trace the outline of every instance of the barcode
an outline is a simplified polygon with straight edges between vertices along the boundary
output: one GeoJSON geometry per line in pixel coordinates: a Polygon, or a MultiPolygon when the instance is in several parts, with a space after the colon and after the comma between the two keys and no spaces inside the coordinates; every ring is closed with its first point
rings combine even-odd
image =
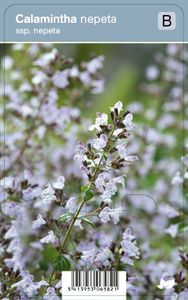
{"type": "Polygon", "coordinates": [[[100,287],[114,287],[118,289],[119,287],[119,276],[117,271],[116,270],[106,271],[97,271],[99,270],[92,271],[86,270],[84,271],[72,271],[71,274],[71,286],[72,288],[81,287],[91,287],[95,288],[100,287]]]}

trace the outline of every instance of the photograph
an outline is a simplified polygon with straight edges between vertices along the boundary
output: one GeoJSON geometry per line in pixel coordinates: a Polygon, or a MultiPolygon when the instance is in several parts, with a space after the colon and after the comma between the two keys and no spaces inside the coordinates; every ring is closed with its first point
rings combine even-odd
{"type": "Polygon", "coordinates": [[[72,271],[72,289],[78,288],[82,291],[90,291],[94,288],[102,291],[99,282],[103,282],[103,286],[114,291],[118,290],[120,271],[126,271],[126,283],[127,299],[138,300],[188,300],[188,186],[188,87],[186,83],[188,78],[188,46],[181,43],[41,43],[29,43],[0,44],[1,79],[0,96],[1,149],[0,154],[0,235],[5,236],[0,242],[0,299],[7,300],[58,300],[62,299],[62,280],[61,275],[63,271],[72,271]]]}

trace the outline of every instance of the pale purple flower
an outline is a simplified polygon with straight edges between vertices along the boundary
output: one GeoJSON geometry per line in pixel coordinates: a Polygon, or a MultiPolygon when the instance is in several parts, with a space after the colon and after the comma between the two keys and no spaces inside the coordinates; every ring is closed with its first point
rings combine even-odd
{"type": "Polygon", "coordinates": [[[111,196],[115,195],[117,191],[117,187],[116,184],[124,184],[123,176],[122,178],[121,176],[119,177],[111,178],[110,173],[108,172],[103,172],[99,174],[95,181],[95,184],[98,191],[102,194],[101,196],[103,200],[108,199],[108,202],[111,197],[111,196]]]}
{"type": "Polygon", "coordinates": [[[66,204],[65,209],[67,211],[70,213],[75,213],[77,211],[77,207],[78,207],[76,203],[77,200],[76,197],[70,197],[66,204]]]}
{"type": "Polygon", "coordinates": [[[82,260],[87,267],[89,267],[94,263],[94,259],[96,254],[96,250],[94,247],[93,249],[87,250],[82,252],[81,260],[82,260]]]}
{"type": "Polygon", "coordinates": [[[147,79],[153,81],[151,80],[156,80],[158,77],[160,73],[160,72],[157,66],[153,65],[149,66],[146,70],[146,75],[147,79]]]}
{"type": "MultiPolygon", "coordinates": [[[[185,166],[188,167],[188,155],[187,155],[183,157],[182,156],[182,161],[185,166]]],[[[188,145],[186,145],[186,148],[188,148],[188,145]]]]}
{"type": "Polygon", "coordinates": [[[44,300],[60,300],[60,298],[61,297],[57,296],[55,289],[55,288],[52,287],[48,287],[46,292],[43,297],[44,300]]]}
{"type": "Polygon", "coordinates": [[[179,296],[178,300],[183,300],[188,299],[188,288],[185,288],[184,291],[179,294],[179,296]]]}
{"type": "Polygon", "coordinates": [[[92,79],[90,75],[87,71],[84,71],[80,73],[79,77],[81,81],[84,85],[90,85],[92,81],[92,79]]]}
{"type": "Polygon", "coordinates": [[[46,224],[46,222],[41,215],[40,213],[37,217],[37,218],[34,222],[33,220],[32,227],[33,229],[37,229],[41,227],[42,225],[46,224]]]}
{"type": "Polygon", "coordinates": [[[33,297],[36,293],[38,288],[35,282],[33,282],[33,277],[34,276],[30,275],[28,271],[22,271],[21,273],[22,279],[16,283],[15,282],[12,286],[12,288],[15,287],[20,291],[24,292],[28,297],[33,297]]]}
{"type": "Polygon", "coordinates": [[[105,148],[106,145],[108,140],[107,136],[105,134],[101,134],[100,137],[93,140],[93,147],[97,150],[99,150],[105,148]]]}
{"type": "Polygon", "coordinates": [[[20,91],[23,92],[31,92],[32,91],[32,87],[28,81],[24,81],[21,85],[20,87],[20,91]]]}
{"type": "Polygon", "coordinates": [[[19,236],[17,230],[15,226],[15,221],[12,221],[12,225],[11,226],[5,234],[4,237],[6,239],[17,238],[19,236]]]}
{"type": "Polygon", "coordinates": [[[75,151],[74,159],[81,163],[82,162],[86,159],[86,157],[85,153],[87,150],[85,146],[81,143],[79,143],[75,151]]]}
{"type": "Polygon", "coordinates": [[[110,214],[109,216],[110,208],[108,207],[104,207],[106,208],[102,208],[104,209],[100,212],[99,217],[101,222],[105,224],[109,222],[110,220],[110,214]]]}
{"type": "Polygon", "coordinates": [[[104,57],[105,56],[101,55],[97,57],[92,59],[92,60],[87,63],[86,64],[86,68],[89,73],[92,74],[96,73],[98,70],[102,69],[103,65],[104,57]]]}
{"type": "Polygon", "coordinates": [[[112,220],[113,223],[116,224],[118,223],[122,212],[122,208],[121,207],[112,209],[109,207],[104,207],[102,211],[100,212],[99,217],[101,222],[105,224],[111,220],[112,220]]]}
{"type": "Polygon", "coordinates": [[[56,200],[55,192],[51,185],[49,184],[48,184],[46,189],[43,190],[41,194],[42,201],[45,203],[49,204],[56,200]]]}
{"type": "Polygon", "coordinates": [[[51,229],[48,233],[48,235],[41,239],[40,240],[41,243],[52,244],[56,245],[58,244],[58,240],[53,231],[51,229]]]}
{"type": "Polygon", "coordinates": [[[23,200],[27,202],[31,201],[37,196],[39,196],[40,189],[34,189],[30,187],[27,188],[23,190],[22,189],[23,200]]]}
{"type": "Polygon", "coordinates": [[[35,73],[32,79],[32,83],[35,85],[41,84],[45,84],[47,80],[47,78],[46,74],[43,74],[45,73],[39,70],[35,70],[34,74],[35,73]]]}
{"type": "Polygon", "coordinates": [[[123,234],[123,239],[120,243],[124,251],[124,254],[122,258],[121,257],[121,261],[125,263],[126,264],[133,265],[134,261],[134,259],[138,259],[140,255],[140,252],[136,244],[135,238],[133,234],[132,236],[132,232],[130,228],[127,228],[123,234]]]}
{"type": "Polygon", "coordinates": [[[172,205],[166,204],[161,204],[158,209],[160,214],[164,216],[167,216],[169,218],[174,218],[178,216],[179,216],[179,214],[178,210],[171,206],[172,205]]]}
{"type": "Polygon", "coordinates": [[[92,90],[91,90],[93,94],[97,94],[100,93],[104,91],[104,81],[103,79],[100,79],[96,80],[92,80],[91,87],[92,85],[92,90]]]}
{"type": "Polygon", "coordinates": [[[107,268],[107,267],[111,266],[111,265],[115,260],[114,256],[110,249],[107,247],[103,249],[100,253],[96,255],[95,260],[94,260],[97,266],[99,267],[103,267],[107,268]]]}
{"type": "Polygon", "coordinates": [[[11,176],[7,177],[6,177],[0,180],[0,186],[4,187],[6,189],[13,189],[15,186],[16,181],[14,177],[9,177],[11,176]]]}
{"type": "Polygon", "coordinates": [[[134,128],[134,124],[132,123],[133,117],[134,116],[130,113],[128,113],[125,117],[123,121],[122,122],[124,125],[127,131],[129,131],[134,128]]]}
{"type": "Polygon", "coordinates": [[[183,183],[183,179],[179,171],[177,172],[176,173],[172,180],[172,185],[177,185],[177,186],[182,184],[183,183]]]}
{"type": "Polygon", "coordinates": [[[40,66],[40,67],[44,68],[48,66],[49,64],[49,63],[53,62],[56,58],[58,52],[56,48],[53,48],[51,52],[42,54],[34,63],[34,65],[40,66]]]}
{"type": "Polygon", "coordinates": [[[4,56],[2,60],[1,65],[4,70],[8,70],[12,68],[14,63],[13,59],[9,56],[4,56]]]}
{"type": "Polygon", "coordinates": [[[128,156],[126,146],[127,145],[124,141],[123,143],[117,145],[116,148],[118,151],[119,156],[122,158],[126,158],[128,156]]]}
{"type": "Polygon", "coordinates": [[[63,89],[67,87],[69,84],[68,78],[69,74],[68,70],[63,70],[65,71],[55,71],[57,72],[53,75],[52,80],[53,83],[55,87],[63,89]]]}

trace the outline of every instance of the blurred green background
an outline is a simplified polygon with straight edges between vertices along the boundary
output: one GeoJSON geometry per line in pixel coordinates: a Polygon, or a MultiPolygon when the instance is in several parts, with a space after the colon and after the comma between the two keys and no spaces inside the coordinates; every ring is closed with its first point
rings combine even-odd
{"type": "MultiPolygon", "coordinates": [[[[105,91],[101,94],[93,95],[92,110],[88,108],[84,111],[84,114],[89,117],[93,117],[97,111],[108,111],[109,105],[113,105],[116,101],[121,100],[125,103],[128,103],[134,100],[144,101],[146,103],[149,96],[141,92],[140,85],[143,81],[146,81],[145,74],[145,70],[147,66],[154,63],[154,55],[158,52],[165,52],[166,44],[54,44],[55,47],[59,48],[60,52],[66,56],[64,57],[73,57],[76,63],[89,60],[94,55],[105,55],[104,69],[101,71],[105,79],[105,91]]],[[[5,55],[11,55],[11,45],[6,45],[3,51],[3,45],[0,46],[1,59],[5,51],[5,55]]]]}

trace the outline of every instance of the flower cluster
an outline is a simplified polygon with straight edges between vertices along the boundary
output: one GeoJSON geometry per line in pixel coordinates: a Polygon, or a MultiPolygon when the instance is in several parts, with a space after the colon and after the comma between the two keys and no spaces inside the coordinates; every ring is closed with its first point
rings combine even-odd
{"type": "MultiPolygon", "coordinates": [[[[5,237],[0,242],[0,299],[37,299],[56,300],[61,299],[61,271],[78,269],[119,270],[127,270],[127,291],[131,299],[147,298],[150,294],[152,299],[187,299],[188,291],[187,222],[185,217],[188,211],[187,200],[187,152],[188,138],[180,132],[188,130],[187,120],[182,121],[182,111],[184,106],[184,116],[188,116],[186,105],[188,100],[187,86],[182,90],[183,75],[187,79],[187,50],[180,45],[167,45],[166,50],[159,47],[154,59],[146,69],[146,78],[139,87],[138,100],[126,99],[126,108],[120,100],[114,106],[109,98],[109,112],[98,112],[94,122],[86,118],[85,108],[90,107],[91,114],[101,100],[100,94],[104,88],[104,80],[101,74],[105,57],[92,55],[88,61],[77,62],[62,55],[60,50],[52,45],[44,44],[10,45],[10,56],[3,57],[3,65],[5,72],[5,87],[0,87],[0,96],[4,94],[6,109],[5,133],[3,131],[1,141],[6,143],[0,159],[0,234],[5,237]]],[[[0,112],[0,122],[4,122],[2,106],[0,112]]],[[[122,82],[126,79],[123,72],[122,82]]],[[[108,80],[113,80],[109,74],[108,80]]],[[[136,82],[135,93],[138,86],[136,82]]]]}

